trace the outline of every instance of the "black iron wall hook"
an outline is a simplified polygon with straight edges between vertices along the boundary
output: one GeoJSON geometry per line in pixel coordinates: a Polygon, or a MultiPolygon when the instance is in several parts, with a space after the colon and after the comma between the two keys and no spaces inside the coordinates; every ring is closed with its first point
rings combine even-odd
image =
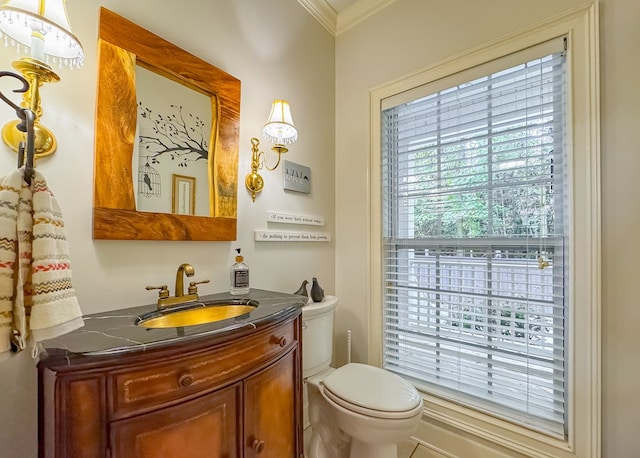
{"type": "MultiPolygon", "coordinates": [[[[34,123],[35,115],[30,109],[21,107],[15,104],[0,91],[0,98],[11,107],[15,110],[16,114],[21,122],[16,126],[18,130],[27,133],[26,149],[24,142],[20,142],[18,150],[18,168],[25,166],[24,180],[30,185],[34,172],[34,158],[35,142],[34,123]],[[26,150],[26,159],[25,156],[25,148],[26,150]]],[[[18,74],[7,71],[0,71],[0,78],[4,76],[10,76],[15,78],[22,82],[22,87],[18,89],[14,89],[13,92],[18,93],[23,93],[29,90],[29,83],[25,78],[18,74]]]]}
{"type": "MultiPolygon", "coordinates": [[[[34,167],[34,154],[35,150],[34,146],[35,142],[34,121],[34,113],[29,109],[22,109],[25,116],[26,130],[27,134],[26,157],[25,159],[25,146],[24,142],[19,142],[18,157],[18,168],[25,166],[24,179],[29,186],[35,174],[34,167]]],[[[20,124],[16,127],[20,128],[20,124]]]]}
{"type": "MultiPolygon", "coordinates": [[[[29,84],[25,78],[18,74],[12,72],[6,71],[0,71],[0,77],[5,76],[11,76],[17,79],[23,83],[23,87],[18,89],[14,89],[13,92],[18,93],[23,93],[29,90],[29,84]]],[[[24,109],[14,103],[9,99],[0,91],[0,98],[4,101],[15,110],[17,115],[22,119],[24,118],[19,113],[24,109]]]]}

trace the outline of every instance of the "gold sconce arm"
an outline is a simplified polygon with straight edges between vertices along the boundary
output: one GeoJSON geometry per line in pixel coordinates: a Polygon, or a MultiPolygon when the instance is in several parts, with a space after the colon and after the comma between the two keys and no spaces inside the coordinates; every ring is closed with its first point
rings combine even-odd
{"type": "Polygon", "coordinates": [[[264,186],[264,180],[258,172],[259,169],[265,168],[270,171],[274,171],[279,165],[281,161],[281,155],[289,150],[284,145],[278,144],[274,145],[271,149],[278,154],[277,163],[272,167],[270,167],[266,164],[265,153],[259,150],[259,140],[254,137],[251,140],[252,147],[251,172],[245,177],[245,185],[251,194],[253,203],[257,195],[257,194],[261,192],[264,186]]]}
{"type": "MultiPolygon", "coordinates": [[[[34,127],[35,135],[35,143],[34,148],[36,157],[43,157],[51,154],[56,151],[57,143],[55,136],[50,130],[39,122],[43,111],[41,105],[41,100],[39,92],[40,87],[44,83],[58,82],[60,78],[48,65],[35,59],[24,57],[12,63],[15,68],[20,71],[25,78],[29,83],[30,90],[25,92],[23,98],[22,107],[30,109],[35,115],[34,127]]],[[[2,138],[5,144],[9,146],[13,151],[17,152],[20,142],[24,141],[25,135],[17,127],[20,121],[12,121],[4,125],[2,132],[2,138]]]]}
{"type": "Polygon", "coordinates": [[[266,163],[265,156],[263,152],[262,154],[262,164],[266,169],[270,171],[274,171],[279,165],[281,161],[281,156],[282,154],[287,152],[289,150],[283,145],[279,144],[275,144],[271,149],[273,151],[277,153],[278,154],[278,158],[276,163],[273,167],[269,167],[266,163]]]}
{"type": "Polygon", "coordinates": [[[251,194],[253,203],[255,201],[256,195],[262,191],[264,185],[264,181],[258,171],[261,167],[260,158],[263,153],[259,151],[259,140],[255,137],[251,139],[252,146],[251,173],[247,174],[245,181],[245,185],[251,194]]]}

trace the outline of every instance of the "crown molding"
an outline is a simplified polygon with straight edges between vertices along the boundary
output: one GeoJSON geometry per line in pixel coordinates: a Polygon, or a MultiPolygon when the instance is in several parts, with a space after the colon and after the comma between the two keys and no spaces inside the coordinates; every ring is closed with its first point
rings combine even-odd
{"type": "Polygon", "coordinates": [[[343,11],[338,14],[326,0],[297,0],[328,32],[335,36],[340,34],[395,2],[397,0],[358,0],[343,11]]]}
{"type": "Polygon", "coordinates": [[[357,1],[345,9],[337,15],[336,36],[342,33],[380,11],[395,2],[397,0],[357,0],[357,1]]]}
{"type": "Polygon", "coordinates": [[[338,15],[328,3],[324,0],[298,0],[299,3],[332,35],[336,37],[336,30],[338,15]]]}

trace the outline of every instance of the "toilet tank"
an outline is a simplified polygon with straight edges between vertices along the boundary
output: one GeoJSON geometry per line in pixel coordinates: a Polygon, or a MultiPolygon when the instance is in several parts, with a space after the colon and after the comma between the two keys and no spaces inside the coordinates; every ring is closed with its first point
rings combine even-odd
{"type": "Polygon", "coordinates": [[[310,302],[306,305],[302,307],[303,337],[302,341],[303,353],[302,361],[303,363],[303,377],[306,378],[319,373],[330,366],[333,354],[333,337],[334,313],[337,303],[337,298],[334,296],[325,296],[322,302],[310,302]]]}

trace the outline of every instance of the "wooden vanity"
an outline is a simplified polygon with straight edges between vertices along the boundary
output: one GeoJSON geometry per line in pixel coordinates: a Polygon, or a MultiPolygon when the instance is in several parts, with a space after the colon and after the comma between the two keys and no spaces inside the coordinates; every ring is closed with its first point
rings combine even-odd
{"type": "Polygon", "coordinates": [[[298,458],[303,456],[302,419],[301,314],[298,308],[278,314],[276,318],[259,320],[232,332],[216,332],[149,348],[114,353],[77,355],[67,349],[49,349],[39,364],[39,457],[70,458],[74,457],[143,458],[177,457],[228,458],[245,457],[298,458]]]}

